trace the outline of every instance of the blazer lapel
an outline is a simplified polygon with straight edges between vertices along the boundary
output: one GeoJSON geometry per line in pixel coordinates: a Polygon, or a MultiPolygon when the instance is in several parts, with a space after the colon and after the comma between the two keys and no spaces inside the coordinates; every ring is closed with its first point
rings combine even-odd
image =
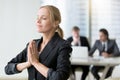
{"type": "Polygon", "coordinates": [[[103,46],[101,40],[99,43],[99,47],[100,51],[103,51],[103,46]]]}
{"type": "MultiPolygon", "coordinates": [[[[45,47],[39,56],[39,58],[40,62],[44,63],[44,62],[47,58],[49,54],[50,56],[50,53],[53,49],[53,47],[54,49],[57,43],[58,38],[59,40],[59,36],[56,32],[55,34],[45,47]]],[[[37,70],[34,68],[32,68],[34,66],[29,67],[32,69],[28,69],[32,71],[31,72],[35,74],[35,75],[31,75],[30,73],[30,76],[34,76],[32,77],[36,80],[36,72],[37,70]]],[[[42,41],[42,38],[40,39],[36,42],[36,45],[39,51],[39,49],[40,45],[42,41]]]]}
{"type": "Polygon", "coordinates": [[[47,58],[49,54],[50,56],[50,52],[54,49],[56,45],[55,46],[56,42],[57,44],[58,34],[56,33],[51,40],[50,40],[41,53],[39,57],[40,59],[40,61],[45,61],[47,58]]]}
{"type": "Polygon", "coordinates": [[[108,40],[107,45],[107,51],[111,48],[111,44],[110,40],[108,40]]]}

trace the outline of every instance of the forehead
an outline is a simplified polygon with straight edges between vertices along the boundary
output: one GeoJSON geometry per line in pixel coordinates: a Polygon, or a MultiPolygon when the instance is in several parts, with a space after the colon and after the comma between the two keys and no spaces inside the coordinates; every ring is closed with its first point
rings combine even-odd
{"type": "Polygon", "coordinates": [[[99,32],[100,35],[104,36],[105,34],[103,32],[99,32]]]}
{"type": "Polygon", "coordinates": [[[72,30],[72,32],[79,32],[79,30],[72,30]]]}
{"type": "Polygon", "coordinates": [[[38,11],[38,16],[49,16],[49,11],[45,8],[40,8],[38,11]]]}

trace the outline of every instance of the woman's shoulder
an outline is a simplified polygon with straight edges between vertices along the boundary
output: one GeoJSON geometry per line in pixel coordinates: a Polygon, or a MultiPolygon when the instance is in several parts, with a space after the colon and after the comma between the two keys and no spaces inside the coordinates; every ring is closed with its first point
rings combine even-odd
{"type": "Polygon", "coordinates": [[[67,45],[71,46],[71,43],[67,40],[61,38],[58,40],[59,44],[63,45],[67,45]]]}
{"type": "Polygon", "coordinates": [[[59,47],[59,49],[67,48],[72,49],[71,47],[71,44],[68,40],[62,39],[58,41],[60,42],[57,44],[61,45],[59,47]]]}

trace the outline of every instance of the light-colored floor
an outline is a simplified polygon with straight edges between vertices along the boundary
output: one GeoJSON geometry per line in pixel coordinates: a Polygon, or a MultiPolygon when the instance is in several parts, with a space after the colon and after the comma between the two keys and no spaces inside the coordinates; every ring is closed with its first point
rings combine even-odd
{"type": "MultiPolygon", "coordinates": [[[[111,78],[110,80],[120,80],[120,65],[115,67],[111,77],[110,77],[111,78]],[[112,78],[116,78],[116,79],[112,79],[112,78]]],[[[82,72],[80,70],[76,71],[76,80],[80,80],[82,72]]],[[[90,71],[88,76],[86,80],[96,80],[94,78],[90,71]]],[[[102,73],[99,74],[102,75],[102,73]]],[[[109,79],[108,80],[109,80],[109,79]]]]}
{"type": "MultiPolygon", "coordinates": [[[[116,66],[111,77],[109,78],[116,78],[114,79],[105,79],[108,80],[120,80],[120,65],[118,66],[116,66]]],[[[22,78],[22,77],[15,79],[17,78],[13,78],[11,77],[8,79],[8,77],[0,77],[0,80],[23,80],[27,80],[27,78],[22,78]]],[[[82,72],[79,70],[77,71],[76,72],[76,80],[80,80],[82,72]]],[[[86,80],[95,80],[92,74],[91,73],[90,71],[89,74],[86,80]]],[[[102,74],[101,72],[100,74],[102,74]]],[[[69,78],[69,80],[70,80],[70,79],[69,78]]]]}

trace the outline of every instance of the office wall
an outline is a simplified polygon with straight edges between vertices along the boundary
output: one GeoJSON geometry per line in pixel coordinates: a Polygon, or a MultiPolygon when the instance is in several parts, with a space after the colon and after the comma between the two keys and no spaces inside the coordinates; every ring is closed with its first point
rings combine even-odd
{"type": "Polygon", "coordinates": [[[67,23],[66,21],[67,29],[69,26],[70,30],[69,32],[66,28],[66,30],[67,34],[71,34],[71,30],[73,27],[74,26],[78,26],[80,29],[80,35],[85,36],[89,38],[89,0],[74,0],[76,1],[72,0],[67,1],[69,0],[67,0],[66,3],[66,7],[67,19],[67,23]]]}
{"type": "MultiPolygon", "coordinates": [[[[38,8],[39,9],[41,3],[43,3],[39,0],[0,0],[0,77],[6,77],[4,72],[4,68],[8,61],[14,57],[21,51],[23,50],[28,42],[33,39],[40,38],[40,34],[37,33],[36,30],[35,22],[37,13],[38,8]]],[[[7,76],[8,77],[15,77],[19,76],[26,77],[27,75],[25,70],[24,72],[16,76],[16,75],[11,76],[7,76]]]]}

